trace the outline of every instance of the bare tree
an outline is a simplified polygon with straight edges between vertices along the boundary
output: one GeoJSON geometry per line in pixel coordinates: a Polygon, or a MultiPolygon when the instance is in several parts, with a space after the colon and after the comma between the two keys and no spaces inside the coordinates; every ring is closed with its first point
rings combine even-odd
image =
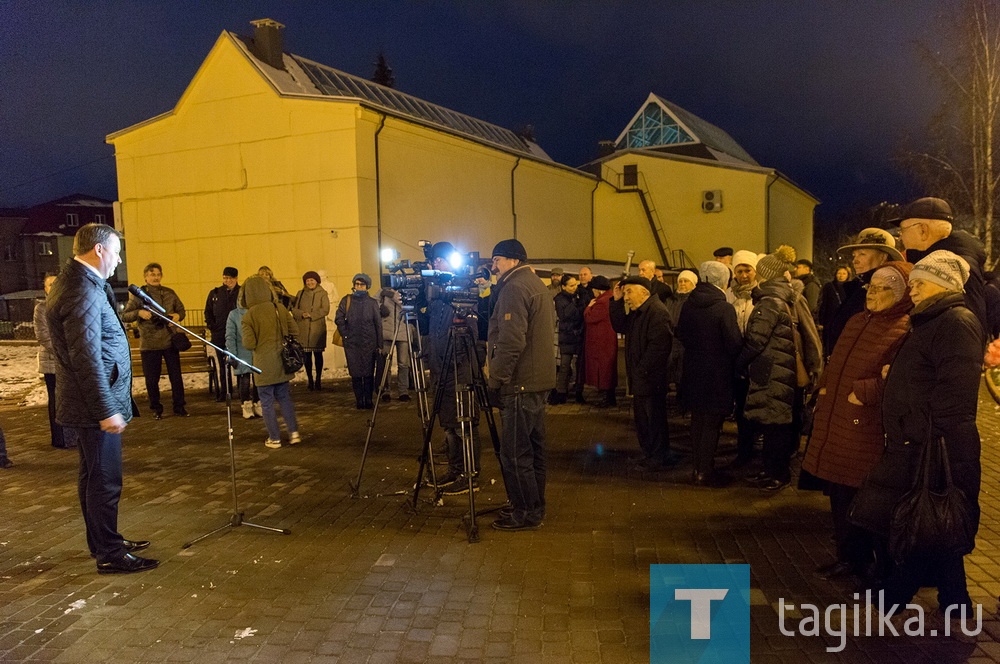
{"type": "Polygon", "coordinates": [[[943,86],[945,104],[931,121],[921,149],[905,150],[901,160],[909,172],[932,194],[948,198],[955,207],[958,215],[971,217],[971,228],[986,246],[986,268],[992,268],[1000,257],[995,219],[1000,189],[1000,160],[997,156],[1000,115],[1000,0],[964,0],[944,43],[952,48],[948,56],[923,45],[923,51],[943,86]]]}

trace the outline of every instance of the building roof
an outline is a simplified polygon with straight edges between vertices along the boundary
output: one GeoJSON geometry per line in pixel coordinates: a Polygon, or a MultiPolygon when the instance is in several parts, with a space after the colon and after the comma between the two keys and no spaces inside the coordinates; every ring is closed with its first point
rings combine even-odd
{"type": "Polygon", "coordinates": [[[552,162],[551,158],[535,143],[520,136],[511,130],[421,99],[355,75],[344,72],[300,56],[288,53],[283,54],[284,72],[274,68],[254,56],[246,39],[232,33],[227,33],[237,43],[268,78],[281,95],[301,95],[330,97],[362,102],[394,115],[493,145],[538,159],[552,162]]]}
{"type": "Polygon", "coordinates": [[[675,104],[651,92],[645,101],[615,142],[617,150],[634,149],[652,149],[705,158],[723,162],[735,162],[755,166],[760,165],[725,131],[675,104]]]}

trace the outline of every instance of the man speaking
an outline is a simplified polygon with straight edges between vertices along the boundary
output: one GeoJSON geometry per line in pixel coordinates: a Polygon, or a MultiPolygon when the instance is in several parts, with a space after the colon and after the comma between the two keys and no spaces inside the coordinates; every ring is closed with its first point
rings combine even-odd
{"type": "Polygon", "coordinates": [[[121,235],[109,225],[91,223],[80,228],[74,239],[74,258],[67,262],[47,297],[47,316],[53,349],[56,356],[57,420],[63,427],[76,430],[80,460],[78,492],[85,523],[88,546],[100,574],[133,573],[155,568],[159,561],[136,556],[131,553],[148,547],[149,541],[127,541],[118,531],[118,507],[122,486],[122,456],[121,435],[136,410],[131,394],[132,373],[129,347],[124,327],[116,311],[114,294],[107,280],[121,262],[121,235]]]}

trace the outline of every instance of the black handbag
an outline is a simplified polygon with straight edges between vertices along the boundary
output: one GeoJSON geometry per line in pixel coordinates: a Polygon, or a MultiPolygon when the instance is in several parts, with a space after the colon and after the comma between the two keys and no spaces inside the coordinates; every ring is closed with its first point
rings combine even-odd
{"type": "Polygon", "coordinates": [[[281,319],[278,307],[275,305],[277,318],[279,323],[279,331],[283,336],[281,349],[280,353],[283,369],[286,374],[294,374],[303,368],[304,362],[305,352],[301,343],[294,337],[287,333],[287,326],[281,319]]]}
{"type": "Polygon", "coordinates": [[[914,555],[929,554],[967,555],[974,549],[976,527],[967,497],[961,489],[954,485],[944,438],[931,436],[921,452],[921,459],[912,489],[903,496],[892,512],[889,534],[889,553],[898,564],[914,555]],[[943,486],[932,486],[932,480],[943,479],[943,486]]]}
{"type": "Polygon", "coordinates": [[[171,335],[171,345],[180,352],[184,352],[190,349],[192,346],[191,342],[186,333],[182,332],[176,332],[171,335]]]}

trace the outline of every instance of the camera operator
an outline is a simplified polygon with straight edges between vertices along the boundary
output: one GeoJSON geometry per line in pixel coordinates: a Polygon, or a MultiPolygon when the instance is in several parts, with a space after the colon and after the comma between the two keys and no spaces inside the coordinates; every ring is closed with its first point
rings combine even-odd
{"type": "MultiPolygon", "coordinates": [[[[469,384],[472,380],[470,359],[477,362],[479,358],[470,358],[463,347],[455,346],[455,369],[447,363],[447,352],[450,330],[456,319],[456,310],[453,305],[441,298],[431,298],[427,305],[428,327],[429,366],[431,373],[431,385],[444,391],[438,415],[440,424],[445,433],[449,468],[446,477],[439,482],[443,486],[442,495],[458,495],[468,492],[468,480],[464,476],[463,443],[459,432],[456,392],[458,383],[469,384]]],[[[448,259],[457,252],[450,242],[434,243],[430,257],[432,269],[450,273],[454,270],[448,259]]],[[[480,442],[478,432],[478,414],[473,414],[473,431],[474,468],[479,468],[480,452],[480,442]]],[[[478,327],[470,321],[469,328],[474,339],[478,339],[478,327]]]]}

